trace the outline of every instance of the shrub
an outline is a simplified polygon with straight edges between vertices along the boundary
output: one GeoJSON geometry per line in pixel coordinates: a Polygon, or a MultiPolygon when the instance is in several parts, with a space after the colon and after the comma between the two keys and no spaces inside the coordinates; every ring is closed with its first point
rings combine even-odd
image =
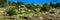
{"type": "Polygon", "coordinates": [[[43,8],[42,6],[40,11],[49,11],[51,9],[50,4],[46,3],[44,5],[43,3],[43,8]]]}
{"type": "Polygon", "coordinates": [[[10,16],[15,15],[17,15],[17,14],[14,8],[13,8],[9,9],[10,10],[6,13],[10,16]]]}
{"type": "Polygon", "coordinates": [[[48,11],[50,10],[45,7],[42,7],[40,11],[40,12],[43,11],[48,11]]]}

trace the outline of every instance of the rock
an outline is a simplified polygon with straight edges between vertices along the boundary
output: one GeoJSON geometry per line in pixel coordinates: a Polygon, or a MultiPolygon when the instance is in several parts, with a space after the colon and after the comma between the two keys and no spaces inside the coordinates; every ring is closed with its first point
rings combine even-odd
{"type": "Polygon", "coordinates": [[[56,12],[53,10],[52,10],[48,13],[53,14],[56,12]]]}
{"type": "Polygon", "coordinates": [[[43,17],[39,17],[40,20],[44,20],[44,18],[43,17]]]}

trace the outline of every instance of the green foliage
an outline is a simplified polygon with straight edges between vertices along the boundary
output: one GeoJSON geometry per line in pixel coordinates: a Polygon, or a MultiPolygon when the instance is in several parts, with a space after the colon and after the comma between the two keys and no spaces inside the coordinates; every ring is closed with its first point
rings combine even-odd
{"type": "Polygon", "coordinates": [[[30,4],[26,4],[28,5],[24,5],[29,9],[33,8],[34,7],[30,4]]]}
{"type": "Polygon", "coordinates": [[[49,11],[50,9],[51,8],[42,7],[40,11],[40,12],[43,11],[49,11]]]}
{"type": "Polygon", "coordinates": [[[6,6],[2,5],[1,4],[0,8],[2,8],[6,6]]]}
{"type": "Polygon", "coordinates": [[[32,9],[33,10],[40,7],[38,6],[40,5],[30,4],[26,4],[25,7],[26,5],[27,9],[32,9]]]}
{"type": "Polygon", "coordinates": [[[8,2],[9,5],[14,6],[18,6],[25,3],[21,2],[8,2]]]}
{"type": "Polygon", "coordinates": [[[47,3],[43,5],[43,8],[42,6],[40,12],[43,11],[49,11],[51,9],[50,5],[48,5],[47,3]]]}
{"type": "Polygon", "coordinates": [[[42,7],[38,4],[34,7],[36,8],[40,8],[42,7]]]}
{"type": "Polygon", "coordinates": [[[6,3],[5,3],[1,5],[0,4],[0,8],[5,8],[9,5],[6,3]]]}
{"type": "Polygon", "coordinates": [[[16,6],[16,3],[14,2],[9,2],[8,4],[11,6],[16,6]]]}
{"type": "Polygon", "coordinates": [[[60,7],[60,3],[56,3],[55,6],[55,8],[60,7]]]}
{"type": "Polygon", "coordinates": [[[9,16],[15,15],[19,14],[18,13],[17,14],[14,8],[11,8],[7,13],[9,16]]]}
{"type": "Polygon", "coordinates": [[[52,4],[52,2],[50,2],[50,6],[53,8],[55,8],[60,7],[60,3],[52,4]]]}
{"type": "Polygon", "coordinates": [[[4,4],[6,1],[7,0],[0,0],[0,5],[4,4]]]}
{"type": "MultiPolygon", "coordinates": [[[[55,10],[51,9],[54,11],[58,11],[57,12],[54,14],[45,13],[45,12],[50,10],[51,8],[55,8],[60,7],[60,3],[53,4],[51,1],[50,4],[46,3],[42,4],[44,6],[42,7],[38,4],[35,5],[34,3],[30,4],[26,4],[22,2],[7,2],[9,3],[5,2],[7,0],[0,0],[0,9],[2,9],[5,11],[6,8],[7,10],[7,12],[6,12],[8,16],[17,15],[26,16],[30,16],[31,18],[34,17],[34,19],[36,15],[36,17],[41,16],[46,18],[43,19],[47,18],[46,19],[48,18],[46,17],[47,15],[49,19],[49,17],[56,18],[54,17],[59,17],[60,13],[59,14],[60,9],[58,10],[57,9],[55,10]],[[24,6],[28,8],[27,9],[23,8],[18,9],[20,8],[17,6],[19,6],[23,7],[20,5],[26,5],[24,6]],[[5,9],[2,8],[4,7],[7,6],[5,9]],[[9,6],[8,7],[8,5],[9,5],[9,6]],[[41,9],[40,10],[40,8],[41,8],[41,9]],[[40,12],[39,13],[39,11],[40,11],[40,12]]],[[[4,19],[0,19],[1,20],[11,20],[9,19],[5,19],[7,18],[11,18],[9,17],[4,17],[4,19]]],[[[22,20],[24,18],[20,19],[21,18],[17,19],[10,19],[13,20],[22,20]]],[[[52,1],[55,2],[56,2],[56,0],[52,1]]],[[[6,13],[4,12],[0,10],[1,12],[6,13]]],[[[4,14],[3,13],[3,15],[4,15],[4,14]]]]}

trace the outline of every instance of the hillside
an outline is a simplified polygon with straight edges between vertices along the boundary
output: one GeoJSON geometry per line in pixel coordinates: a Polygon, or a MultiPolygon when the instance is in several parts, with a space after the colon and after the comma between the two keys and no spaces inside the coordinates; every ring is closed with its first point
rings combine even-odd
{"type": "Polygon", "coordinates": [[[3,1],[3,3],[1,0],[0,9],[0,20],[60,20],[60,3],[55,3],[53,4],[52,2],[41,4],[33,4],[35,3],[30,4],[26,4],[22,2],[8,2],[8,3],[3,1]]]}

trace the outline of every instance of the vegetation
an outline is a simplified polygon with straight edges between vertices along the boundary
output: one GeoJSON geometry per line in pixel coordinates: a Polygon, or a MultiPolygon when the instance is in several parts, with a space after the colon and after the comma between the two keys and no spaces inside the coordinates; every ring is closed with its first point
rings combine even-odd
{"type": "Polygon", "coordinates": [[[6,0],[0,0],[0,12],[3,12],[1,13],[0,14],[1,18],[0,16],[1,19],[0,20],[38,20],[38,19],[43,20],[43,19],[46,20],[59,20],[60,18],[60,3],[55,2],[57,1],[55,0],[52,1],[57,3],[55,3],[55,4],[51,2],[50,3],[38,4],[33,4],[35,3],[30,4],[26,4],[23,2],[8,2],[7,4],[6,0]],[[22,7],[22,5],[23,5],[23,6],[22,7]],[[6,13],[6,14],[5,15],[5,13],[6,13]],[[6,18],[7,18],[8,19],[6,19],[6,18]]]}

